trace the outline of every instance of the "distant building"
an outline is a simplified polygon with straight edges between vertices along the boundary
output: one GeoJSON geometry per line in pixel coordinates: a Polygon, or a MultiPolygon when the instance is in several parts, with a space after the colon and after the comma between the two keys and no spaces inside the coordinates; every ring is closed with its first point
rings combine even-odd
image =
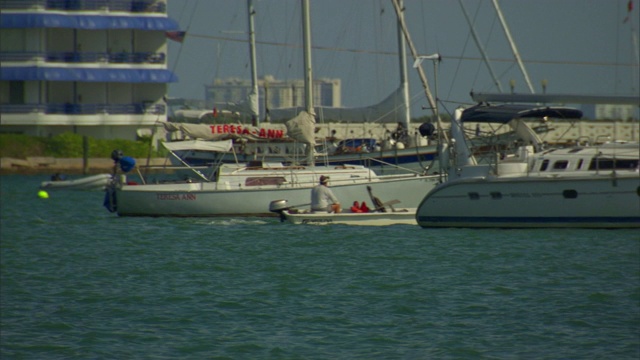
{"type": "Polygon", "coordinates": [[[633,105],[605,104],[586,104],[581,107],[585,118],[595,120],[629,120],[638,118],[637,111],[638,107],[633,105]]]}
{"type": "MultiPolygon", "coordinates": [[[[304,88],[304,80],[300,79],[292,80],[277,80],[271,76],[267,76],[258,80],[260,113],[263,117],[266,106],[270,109],[299,107],[303,109],[305,105],[304,88]]],[[[205,100],[208,108],[218,107],[222,108],[231,103],[238,103],[246,99],[251,91],[251,80],[231,78],[229,79],[216,79],[211,86],[205,86],[205,100]]],[[[313,82],[314,106],[341,107],[341,79],[315,79],[313,82]]]]}
{"type": "Polygon", "coordinates": [[[2,63],[0,78],[0,131],[42,136],[56,135],[65,132],[72,132],[97,138],[136,139],[136,134],[147,133],[157,120],[167,120],[167,107],[164,100],[167,93],[167,84],[178,80],[167,68],[167,34],[179,41],[178,24],[167,16],[166,1],[148,0],[1,0],[0,59],[2,63]]]}

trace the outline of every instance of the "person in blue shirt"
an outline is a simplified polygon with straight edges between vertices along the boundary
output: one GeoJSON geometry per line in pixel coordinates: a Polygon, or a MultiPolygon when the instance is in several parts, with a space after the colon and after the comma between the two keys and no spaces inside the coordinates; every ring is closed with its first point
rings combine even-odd
{"type": "Polygon", "coordinates": [[[331,189],[328,187],[329,177],[324,175],[320,177],[320,184],[312,188],[311,195],[311,210],[315,212],[319,211],[324,212],[325,211],[331,213],[331,212],[340,213],[341,211],[341,206],[337,198],[333,193],[331,189]]]}

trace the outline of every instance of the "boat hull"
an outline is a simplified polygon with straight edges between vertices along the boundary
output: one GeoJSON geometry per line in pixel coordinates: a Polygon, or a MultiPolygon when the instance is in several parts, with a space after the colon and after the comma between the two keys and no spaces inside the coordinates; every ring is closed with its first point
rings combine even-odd
{"type": "Polygon", "coordinates": [[[353,213],[341,213],[337,214],[333,213],[290,213],[285,211],[283,214],[286,220],[294,224],[321,225],[339,224],[346,225],[369,226],[409,225],[416,225],[415,215],[416,211],[415,207],[410,209],[398,209],[394,212],[353,213]]]}
{"type": "Polygon", "coordinates": [[[425,197],[418,208],[416,216],[417,223],[424,228],[437,227],[512,228],[562,227],[581,228],[640,228],[640,178],[637,172],[631,171],[626,174],[620,173],[616,176],[609,175],[582,177],[561,177],[534,178],[528,177],[485,179],[472,178],[451,181],[438,186],[425,197]]]}
{"type": "MultiPolygon", "coordinates": [[[[199,182],[198,183],[130,185],[124,184],[115,188],[116,210],[119,216],[166,216],[199,217],[222,216],[278,216],[269,211],[269,205],[273,200],[286,199],[294,206],[308,205],[310,201],[311,187],[296,187],[284,186],[279,188],[259,189],[221,189],[215,183],[199,182]]],[[[344,206],[355,202],[370,201],[367,185],[371,187],[372,193],[383,201],[399,200],[402,207],[417,207],[420,200],[437,183],[437,176],[414,176],[394,179],[330,186],[334,193],[344,206]]]]}
{"type": "Polygon", "coordinates": [[[44,190],[78,190],[89,191],[96,190],[94,191],[104,190],[113,177],[109,174],[98,174],[77,179],[69,180],[47,181],[41,183],[40,188],[44,190]]]}

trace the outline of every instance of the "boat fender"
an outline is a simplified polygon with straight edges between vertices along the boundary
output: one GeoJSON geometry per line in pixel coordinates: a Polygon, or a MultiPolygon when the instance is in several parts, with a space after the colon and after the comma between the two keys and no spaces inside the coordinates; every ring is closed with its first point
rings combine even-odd
{"type": "Polygon", "coordinates": [[[136,164],[135,160],[131,157],[127,156],[122,156],[119,161],[121,170],[126,173],[133,169],[134,168],[136,164]]]}
{"type": "Polygon", "coordinates": [[[419,130],[420,135],[424,137],[428,137],[432,136],[435,132],[435,126],[431,123],[424,123],[420,125],[419,130]]]}

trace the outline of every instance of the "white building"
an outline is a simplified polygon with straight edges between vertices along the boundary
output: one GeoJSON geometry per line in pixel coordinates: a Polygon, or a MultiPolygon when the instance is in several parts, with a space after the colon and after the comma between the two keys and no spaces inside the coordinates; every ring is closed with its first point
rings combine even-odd
{"type": "Polygon", "coordinates": [[[0,131],[40,136],[48,136],[71,132],[98,138],[136,139],[137,134],[147,133],[157,120],[166,121],[167,107],[163,100],[167,92],[167,83],[177,81],[176,76],[167,69],[167,32],[178,29],[178,23],[168,18],[166,1],[142,0],[1,0],[0,5],[0,58],[1,62],[0,85],[0,131]]]}
{"type": "MultiPolygon", "coordinates": [[[[265,115],[265,109],[294,108],[304,108],[305,104],[304,89],[304,79],[284,80],[278,80],[268,75],[261,79],[258,79],[259,105],[260,114],[265,115]]],[[[212,85],[205,86],[205,100],[208,108],[216,107],[223,109],[230,104],[237,104],[247,99],[252,87],[250,80],[230,78],[228,79],[215,79],[212,85]]],[[[341,108],[341,79],[324,79],[313,79],[314,106],[341,108]]]]}

